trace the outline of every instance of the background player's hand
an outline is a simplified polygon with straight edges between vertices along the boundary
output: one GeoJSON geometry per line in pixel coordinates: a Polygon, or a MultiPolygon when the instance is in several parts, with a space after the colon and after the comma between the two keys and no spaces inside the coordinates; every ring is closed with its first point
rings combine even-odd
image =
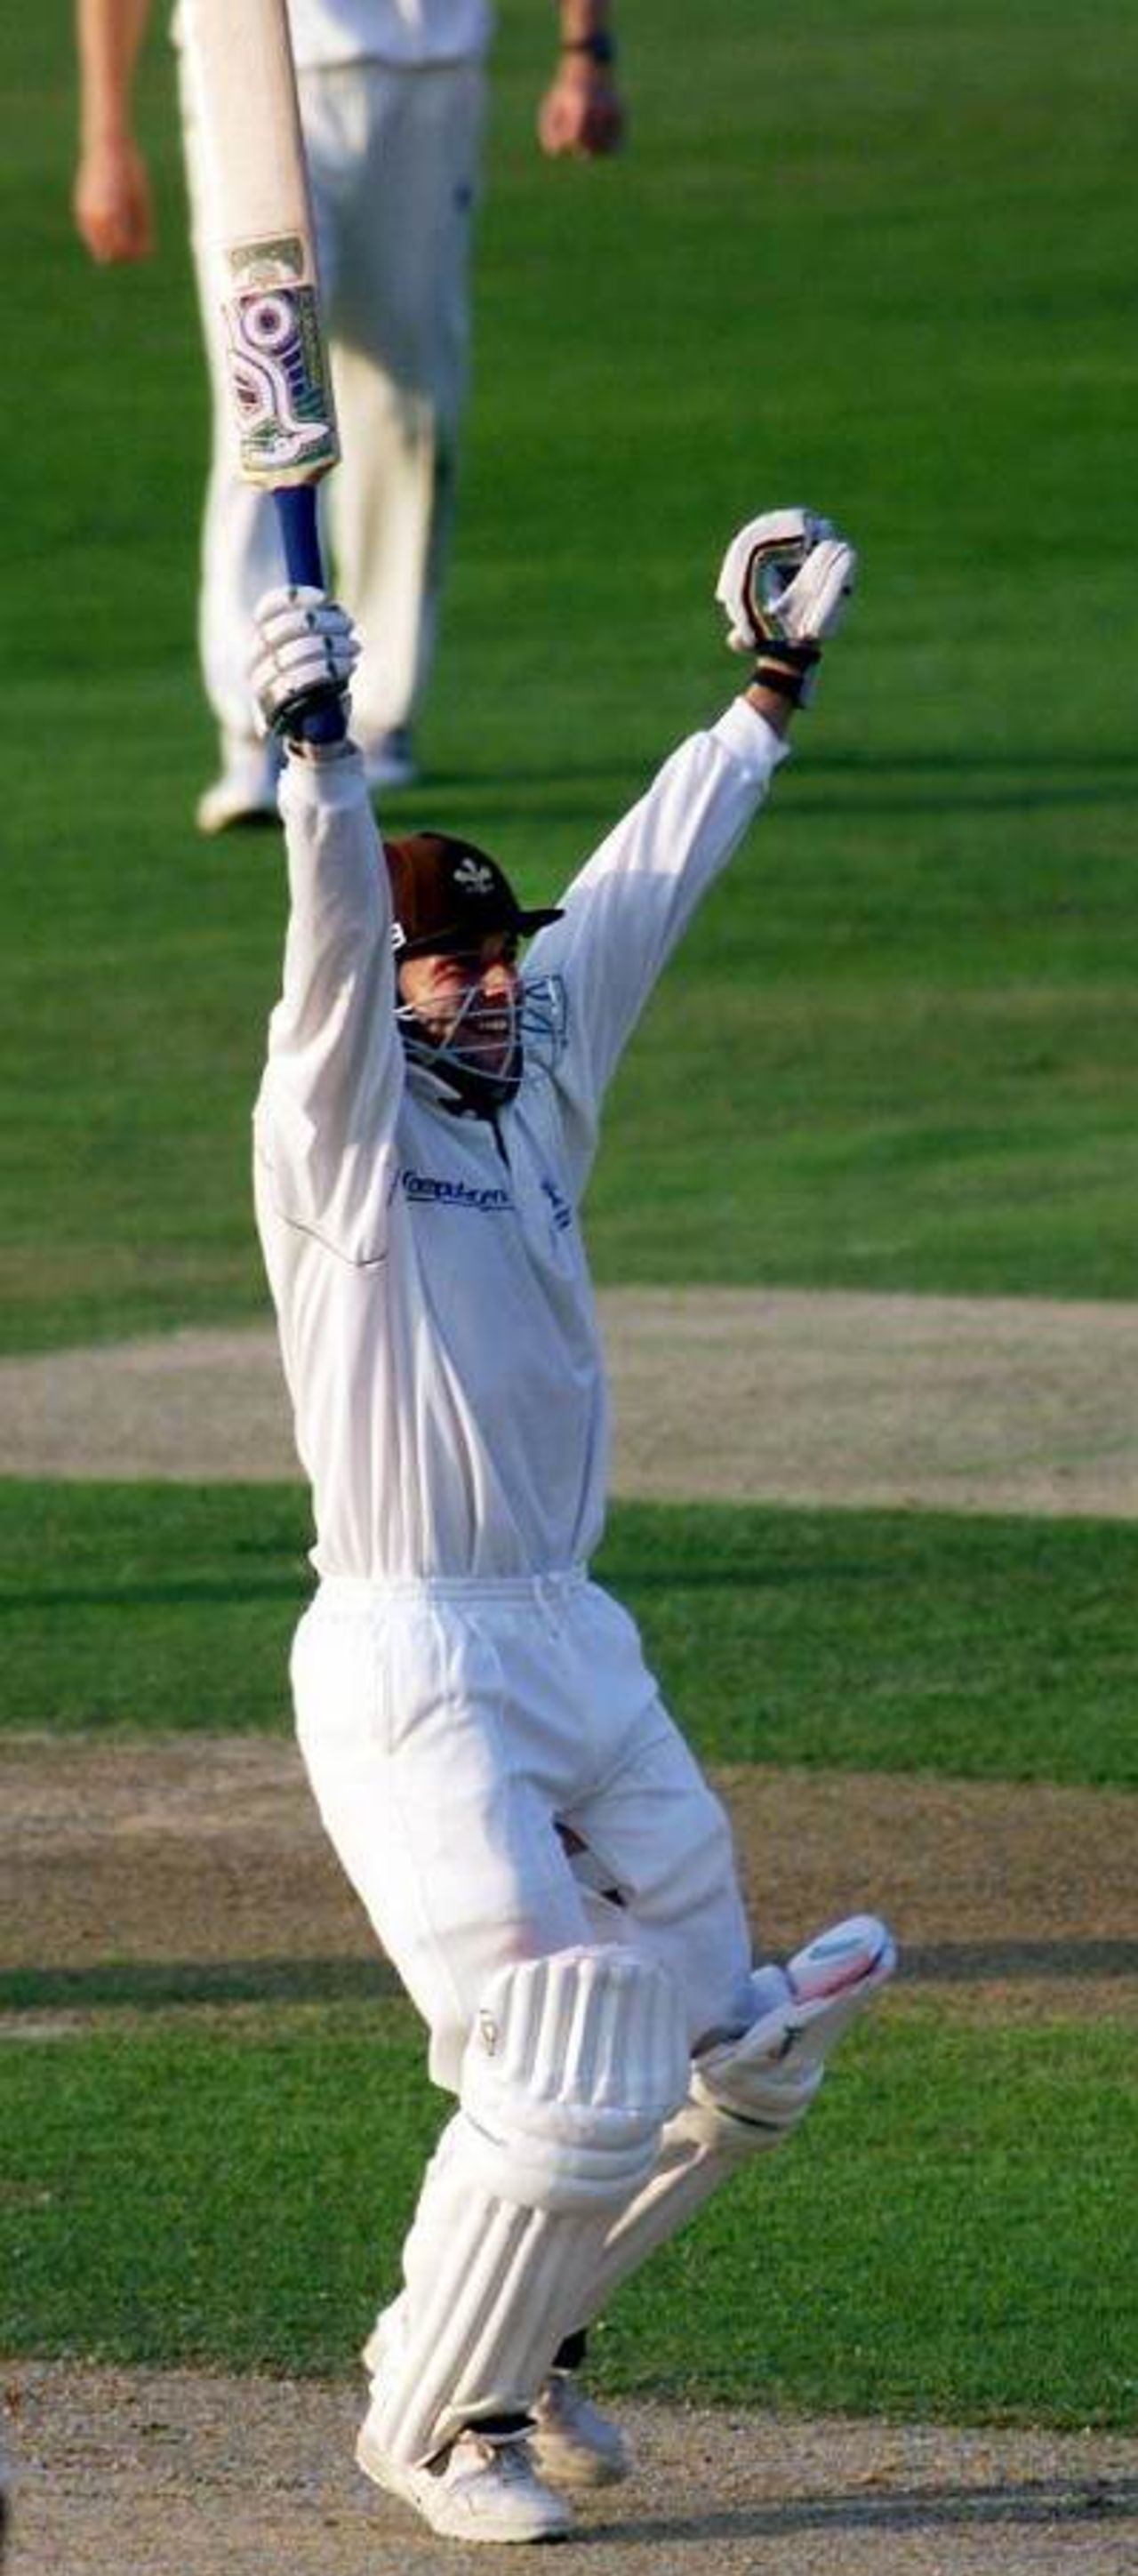
{"type": "Polygon", "coordinates": [[[129,136],[85,148],[77,167],[72,202],[76,229],[93,259],[101,265],[145,259],[155,247],[150,186],[146,162],[129,136]]]}
{"type": "Polygon", "coordinates": [[[837,631],[856,578],[857,556],[846,538],[828,520],[802,508],[767,512],[746,524],[732,540],[723,559],[715,594],[728,619],[728,644],[733,651],[757,654],[756,681],[801,704],[811,693],[813,668],[820,658],[822,641],[837,631]]]}
{"type": "Polygon", "coordinates": [[[625,112],[608,67],[596,64],[585,55],[567,54],[562,56],[556,77],[539,104],[537,127],[541,147],[548,156],[590,158],[610,155],[619,149],[625,133],[625,112]]]}
{"type": "Polygon", "coordinates": [[[347,712],[350,678],[361,648],[349,615],[322,590],[312,587],[278,587],[261,596],[254,612],[254,649],[249,672],[263,732],[290,735],[304,713],[338,698],[347,712]]]}

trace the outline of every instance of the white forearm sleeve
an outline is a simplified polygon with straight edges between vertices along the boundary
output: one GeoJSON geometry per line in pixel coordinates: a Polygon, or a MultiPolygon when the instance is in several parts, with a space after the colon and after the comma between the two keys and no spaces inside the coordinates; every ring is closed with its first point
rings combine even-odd
{"type": "Polygon", "coordinates": [[[567,890],[563,920],[539,934],[530,956],[530,971],[561,974],[568,994],[568,1047],[559,1082],[568,1112],[567,1134],[581,1185],[593,1148],[602,1095],[640,1012],[704,893],[725,866],[762,801],[788,748],[745,699],[736,699],[710,731],[692,736],[673,753],[643,797],[610,833],[567,890]]]}
{"type": "Polygon", "coordinates": [[[256,1112],[256,1144],[278,1214],[324,1239],[348,1259],[367,1262],[380,1252],[389,1179],[384,1149],[392,1136],[403,1085],[403,1059],[395,1022],[388,879],[358,754],[319,765],[290,759],[280,793],[289,868],[290,904],[282,993],[270,1021],[268,1058],[256,1112]]]}

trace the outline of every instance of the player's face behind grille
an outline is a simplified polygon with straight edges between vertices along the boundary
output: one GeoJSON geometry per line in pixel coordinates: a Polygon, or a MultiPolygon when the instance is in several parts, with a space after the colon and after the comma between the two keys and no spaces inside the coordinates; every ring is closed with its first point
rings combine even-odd
{"type": "Polygon", "coordinates": [[[517,940],[511,933],[488,933],[476,950],[443,950],[405,959],[399,970],[397,1016],[408,1060],[434,1077],[466,1107],[486,1113],[507,1103],[516,1094],[525,1058],[551,1071],[560,1050],[564,1032],[564,994],[559,977],[523,979],[517,963],[517,940]]]}

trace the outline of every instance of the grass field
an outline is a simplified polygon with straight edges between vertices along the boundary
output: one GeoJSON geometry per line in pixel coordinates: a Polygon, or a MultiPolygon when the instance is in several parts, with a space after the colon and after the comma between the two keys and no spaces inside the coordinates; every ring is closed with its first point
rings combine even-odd
{"type": "MultiPolygon", "coordinates": [[[[863,592],[773,808],[676,963],[619,1084],[590,1214],[600,1275],[1127,1296],[1133,1287],[1131,578],[1137,504],[1129,460],[1138,352],[1129,322],[1130,76],[1138,72],[1138,27],[1117,0],[1070,15],[1053,0],[966,0],[949,14],[894,0],[826,0],[786,30],[708,0],[697,33],[677,0],[622,11],[635,140],[612,168],[543,167],[530,134],[547,49],[542,14],[514,0],[504,9],[477,276],[476,380],[449,613],[422,739],[428,779],[397,811],[486,837],[534,894],[557,885],[679,734],[714,713],[738,682],[709,597],[722,543],[740,519],[774,498],[805,496],[845,520],[864,548],[863,592]]],[[[276,970],[282,906],[272,842],[200,844],[189,819],[211,752],[193,665],[193,577],[206,416],[179,203],[170,75],[160,43],[149,54],[141,117],[161,177],[162,260],[145,270],[93,273],[68,231],[72,107],[63,22],[48,14],[0,34],[0,85],[22,101],[2,185],[19,340],[47,411],[11,447],[5,599],[10,740],[4,909],[10,992],[0,1042],[3,1330],[10,1349],[257,1310],[263,1298],[247,1210],[247,1111],[276,970]]]]}
{"type": "MultiPolygon", "coordinates": [[[[596,1571],[635,1612],[668,1695],[704,1759],[1138,1787],[1133,1713],[1138,1684],[1134,1612],[1138,1537],[1128,1526],[842,1511],[811,1513],[700,1504],[698,1508],[622,1504],[614,1507],[596,1571]]],[[[311,1590],[307,1504],[297,1488],[0,1484],[0,1729],[212,1731],[288,1727],[287,1658],[290,1633],[311,1590]]]]}
{"type": "MultiPolygon", "coordinates": [[[[816,2121],[810,2153],[756,2161],[735,2189],[615,2301],[593,2359],[606,2388],[917,2417],[1126,2424],[1138,2394],[1131,2332],[1135,2202],[1121,2191],[1133,2099],[1132,2035],[1120,2027],[962,2033],[912,2015],[860,2038],[816,2121]]],[[[439,2124],[409,2012],[391,2005],[262,2016],[242,2033],[132,2024],[47,2051],[8,2051],[6,2188],[0,2213],[7,2346],[122,2361],[195,2361],[302,2373],[350,2371],[381,2291],[389,2295],[421,2165],[439,2124]]]]}
{"type": "MultiPolygon", "coordinates": [[[[1132,132],[1138,22],[1120,3],[828,0],[782,25],[721,0],[620,0],[633,146],[613,169],[543,168],[529,133],[549,45],[543,12],[504,0],[477,280],[477,364],[454,575],[422,742],[427,780],[394,810],[488,840],[534,898],[555,888],[678,735],[716,712],[736,683],[709,596],[722,544],[740,519],[783,498],[831,509],[864,548],[863,588],[770,813],[696,926],[618,1082],[590,1220],[600,1277],[1134,1297],[1134,590],[1132,132]]],[[[248,1202],[248,1114],[283,922],[274,841],[200,843],[189,819],[212,754],[193,663],[194,558],[206,415],[180,209],[170,67],[152,45],[141,110],[159,181],[163,254],[149,270],[94,275],[68,232],[73,95],[64,16],[48,11],[0,26],[8,292],[28,382],[9,441],[3,635],[9,744],[3,894],[7,997],[0,1033],[0,1334],[10,1352],[266,1312],[248,1202]]],[[[1119,2021],[954,2029],[913,2007],[854,2040],[807,2159],[755,2175],[618,2302],[599,2349],[603,2383],[664,2393],[989,2421],[1133,2425],[1134,2034],[1119,2021]],[[762,2239],[763,2299],[740,2298],[762,2239]]],[[[1,2047],[0,2348],[347,2371],[436,2116],[406,2013],[391,2004],[142,2019],[125,2002],[58,2047],[1,2047]]],[[[1120,1527],[629,1507],[614,1515],[605,1560],[708,1757],[1133,1786],[1134,1535],[1120,1527]]],[[[305,1510],[296,1492],[44,1487],[0,1483],[4,1728],[189,1730],[283,1725],[285,1643],[305,1581],[305,1510]]]]}

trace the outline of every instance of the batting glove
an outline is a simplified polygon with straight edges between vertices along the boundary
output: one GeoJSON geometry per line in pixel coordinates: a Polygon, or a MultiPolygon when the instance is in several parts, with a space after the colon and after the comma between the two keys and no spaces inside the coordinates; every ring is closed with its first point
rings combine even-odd
{"type": "Polygon", "coordinates": [[[322,590],[314,587],[278,587],[261,596],[254,611],[255,649],[249,670],[262,733],[297,736],[306,715],[338,702],[347,713],[350,678],[361,649],[349,615],[322,590]]]}
{"type": "Polygon", "coordinates": [[[766,512],[743,527],[732,540],[723,559],[715,594],[729,621],[728,646],[736,652],[757,654],[755,682],[796,703],[806,703],[812,694],[822,641],[837,630],[854,584],[858,560],[852,547],[830,521],[802,508],[766,512]]]}

